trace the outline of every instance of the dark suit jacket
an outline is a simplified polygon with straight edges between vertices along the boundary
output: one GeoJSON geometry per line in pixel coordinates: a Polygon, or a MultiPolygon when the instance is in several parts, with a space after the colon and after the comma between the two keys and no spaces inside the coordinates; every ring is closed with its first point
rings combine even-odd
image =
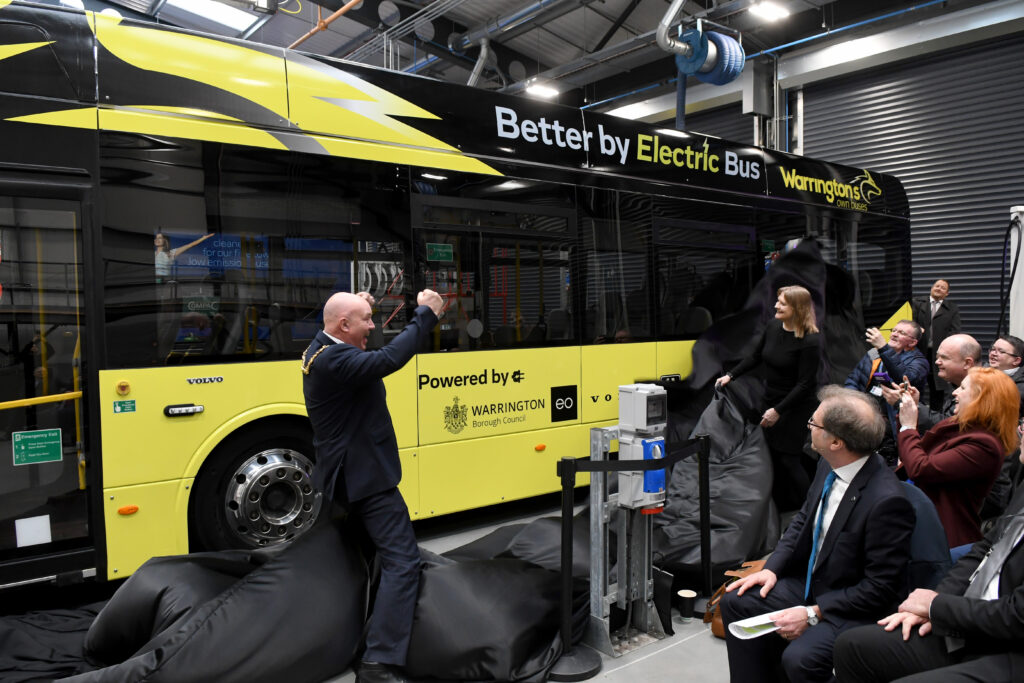
{"type": "Polygon", "coordinates": [[[322,347],[328,347],[313,360],[309,373],[302,377],[307,412],[312,423],[317,458],[312,478],[314,485],[323,490],[327,501],[335,498],[335,483],[343,468],[346,497],[351,502],[397,486],[401,478],[401,469],[396,438],[387,405],[383,378],[403,367],[424,344],[438,319],[428,306],[418,306],[403,331],[384,348],[373,351],[365,351],[345,343],[336,344],[321,331],[316,336],[303,357],[309,360],[322,347]]]}
{"type": "MultiPolygon", "coordinates": [[[[993,544],[997,541],[1006,521],[1005,515],[969,552],[962,557],[936,589],[938,593],[931,606],[930,617],[935,635],[965,638],[968,651],[979,652],[1011,652],[1011,680],[1024,680],[1024,656],[1019,645],[1024,639],[1024,543],[1018,543],[1004,563],[1000,573],[999,597],[995,600],[972,599],[963,597],[972,575],[993,544]]],[[[1019,487],[1007,508],[1007,515],[1024,513],[1024,487],[1019,487]]]]}
{"type": "Polygon", "coordinates": [[[930,348],[933,352],[928,359],[933,360],[934,352],[946,337],[961,332],[961,323],[958,305],[947,298],[942,301],[933,320],[931,313],[930,296],[914,299],[911,304],[913,320],[924,328],[924,333],[917,347],[923,349],[930,348]]]}
{"type": "MultiPolygon", "coordinates": [[[[892,613],[906,592],[911,534],[915,523],[915,513],[902,489],[902,485],[879,455],[871,455],[846,491],[825,537],[812,578],[810,602],[819,605],[823,615],[838,625],[848,621],[866,623],[892,613]]],[[[765,566],[781,578],[787,576],[804,579],[810,555],[816,510],[830,466],[822,457],[804,505],[794,518],[765,566]]]]}
{"type": "Polygon", "coordinates": [[[1024,418],[1024,366],[1020,366],[1011,376],[1011,379],[1013,379],[1020,395],[1020,410],[1019,415],[1024,418]]]}

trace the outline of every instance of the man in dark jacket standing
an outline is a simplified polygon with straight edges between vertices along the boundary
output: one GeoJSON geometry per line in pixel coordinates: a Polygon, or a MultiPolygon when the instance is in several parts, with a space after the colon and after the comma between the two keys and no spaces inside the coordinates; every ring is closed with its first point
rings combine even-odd
{"type": "Polygon", "coordinates": [[[366,649],[357,672],[357,683],[384,683],[404,680],[395,668],[404,665],[411,632],[420,572],[420,555],[406,505],[397,487],[402,476],[397,442],[387,405],[383,378],[403,367],[425,343],[443,308],[443,299],[435,292],[426,289],[417,296],[417,306],[405,328],[384,349],[366,351],[367,339],[375,326],[371,318],[373,298],[368,294],[335,293],[324,305],[324,330],[318,333],[302,358],[303,386],[306,408],[314,430],[317,460],[313,475],[314,484],[323,490],[325,499],[339,504],[361,522],[381,559],[381,577],[366,635],[366,649]]]}
{"type": "Polygon", "coordinates": [[[929,376],[929,405],[937,411],[942,404],[944,395],[950,390],[949,386],[938,377],[935,368],[935,353],[943,341],[951,335],[961,332],[961,323],[959,310],[956,304],[948,299],[949,282],[941,278],[932,285],[929,297],[912,300],[913,320],[922,326],[925,331],[919,346],[925,353],[933,369],[929,376]]]}

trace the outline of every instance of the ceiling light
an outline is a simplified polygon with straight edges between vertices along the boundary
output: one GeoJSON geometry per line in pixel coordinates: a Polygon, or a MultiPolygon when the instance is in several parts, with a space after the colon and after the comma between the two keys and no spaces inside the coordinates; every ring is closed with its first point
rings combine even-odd
{"type": "Polygon", "coordinates": [[[437,180],[446,180],[447,178],[446,176],[429,173],[421,173],[421,177],[428,179],[437,180]]]}
{"type": "Polygon", "coordinates": [[[664,128],[660,128],[656,131],[662,134],[668,135],[681,138],[688,138],[691,136],[683,130],[664,128]]]}
{"type": "Polygon", "coordinates": [[[533,84],[527,87],[526,92],[531,95],[547,99],[553,98],[559,94],[558,90],[550,86],[539,84],[533,84]]]}
{"type": "Polygon", "coordinates": [[[750,13],[759,18],[765,21],[772,22],[790,15],[790,11],[772,2],[757,2],[749,8],[750,13]]]}

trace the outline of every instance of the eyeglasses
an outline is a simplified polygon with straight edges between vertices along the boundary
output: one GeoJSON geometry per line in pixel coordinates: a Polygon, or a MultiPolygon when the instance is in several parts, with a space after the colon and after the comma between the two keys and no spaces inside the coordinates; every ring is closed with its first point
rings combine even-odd
{"type": "Polygon", "coordinates": [[[893,329],[891,335],[894,336],[899,336],[917,339],[917,337],[913,333],[909,333],[902,331],[898,329],[893,329]]]}
{"type": "Polygon", "coordinates": [[[989,351],[991,353],[995,353],[1001,356],[1008,356],[1016,358],[1020,358],[1022,356],[1009,352],[1003,351],[1003,350],[993,346],[989,351]]]}
{"type": "Polygon", "coordinates": [[[813,427],[824,430],[826,429],[823,426],[816,423],[811,419],[808,419],[807,423],[806,423],[808,427],[813,427]]]}

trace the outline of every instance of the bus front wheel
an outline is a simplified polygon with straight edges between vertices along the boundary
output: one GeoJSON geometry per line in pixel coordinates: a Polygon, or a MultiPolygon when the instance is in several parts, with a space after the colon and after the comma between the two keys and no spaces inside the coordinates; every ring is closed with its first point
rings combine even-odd
{"type": "Polygon", "coordinates": [[[312,486],[313,450],[311,438],[297,433],[283,434],[278,430],[256,429],[238,439],[226,442],[215,451],[198,475],[189,508],[189,527],[192,550],[218,550],[232,548],[258,548],[288,542],[304,534],[314,526],[320,512],[322,496],[312,486]]]}

